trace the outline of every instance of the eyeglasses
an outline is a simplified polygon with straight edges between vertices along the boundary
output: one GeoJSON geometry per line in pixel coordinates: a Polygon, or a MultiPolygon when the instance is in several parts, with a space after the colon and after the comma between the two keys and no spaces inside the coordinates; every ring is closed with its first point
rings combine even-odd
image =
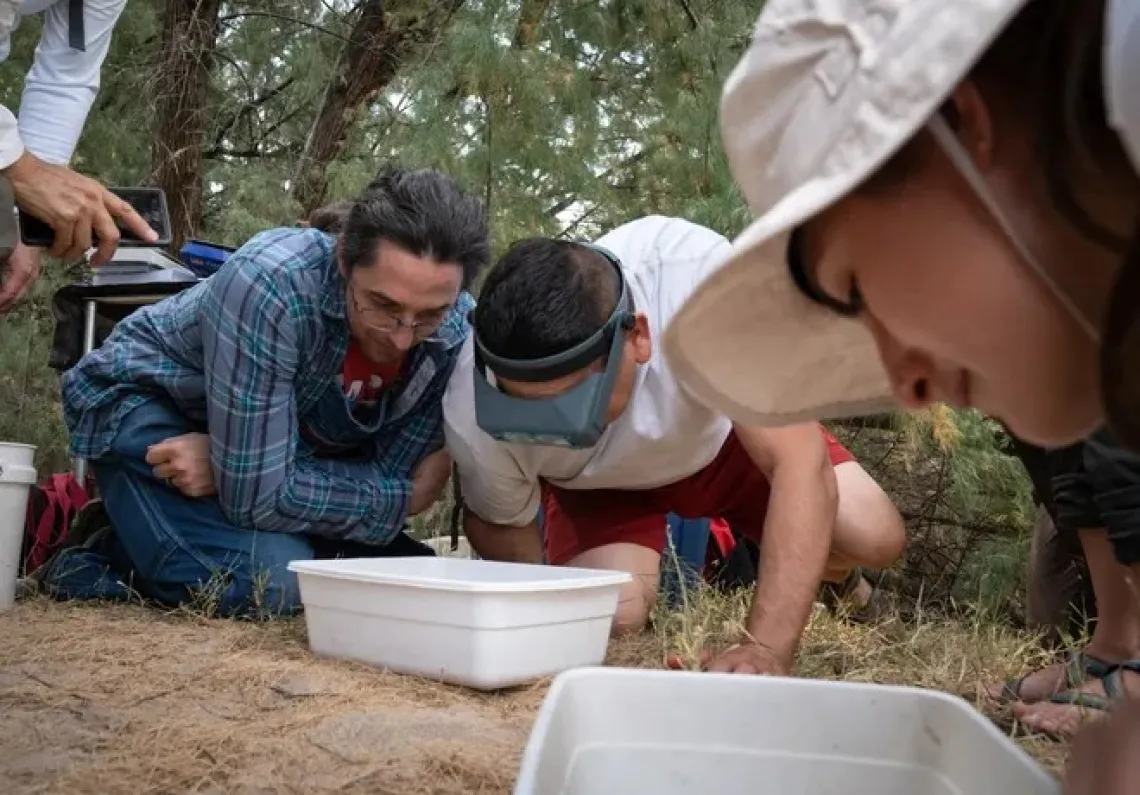
{"type": "Polygon", "coordinates": [[[421,341],[428,339],[442,324],[446,318],[446,311],[440,313],[436,316],[416,321],[407,321],[382,308],[362,305],[358,299],[353,285],[349,282],[349,291],[355,310],[364,324],[371,329],[388,334],[393,334],[402,328],[409,329],[414,339],[421,341]]]}

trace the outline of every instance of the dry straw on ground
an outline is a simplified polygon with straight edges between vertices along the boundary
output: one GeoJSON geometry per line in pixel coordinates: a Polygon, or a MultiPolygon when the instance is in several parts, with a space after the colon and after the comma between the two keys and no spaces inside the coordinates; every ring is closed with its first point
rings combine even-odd
{"type": "MultiPolygon", "coordinates": [[[[483,694],[311,656],[306,647],[303,620],[257,624],[210,620],[189,613],[165,614],[139,606],[62,605],[35,599],[0,616],[0,790],[9,795],[37,793],[369,793],[373,795],[441,795],[455,793],[509,793],[533,716],[545,693],[547,682],[505,693],[483,694]]],[[[858,628],[822,613],[814,617],[803,647],[800,673],[808,676],[923,685],[971,696],[982,683],[1020,671],[1032,662],[1032,639],[980,622],[967,624],[928,620],[858,628]]],[[[744,600],[702,592],[689,595],[688,610],[661,616],[655,632],[612,644],[609,664],[659,667],[667,654],[678,654],[691,665],[702,649],[735,637],[743,614],[744,600]]],[[[1021,738],[1029,750],[1055,771],[1064,762],[1064,746],[1021,738]]],[[[851,731],[862,731],[859,715],[851,715],[851,731]]]]}

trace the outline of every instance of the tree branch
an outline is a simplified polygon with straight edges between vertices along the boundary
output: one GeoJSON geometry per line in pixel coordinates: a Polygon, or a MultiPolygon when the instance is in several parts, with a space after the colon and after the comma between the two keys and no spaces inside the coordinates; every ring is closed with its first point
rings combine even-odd
{"type": "Polygon", "coordinates": [[[583,213],[568,226],[559,233],[558,239],[570,239],[585,222],[601,210],[601,205],[595,205],[583,213]]]}
{"type": "Polygon", "coordinates": [[[389,4],[380,0],[364,0],[359,5],[349,42],[342,48],[333,76],[327,83],[321,102],[293,171],[291,194],[307,214],[320,205],[327,187],[326,167],[343,151],[345,137],[365,104],[372,101],[387,88],[410,59],[426,50],[443,35],[446,26],[462,4],[464,0],[440,0],[411,8],[390,9],[389,4]]]}
{"type": "MultiPolygon", "coordinates": [[[[650,153],[650,146],[643,146],[639,151],[611,167],[596,178],[600,181],[604,181],[611,177],[620,170],[637,164],[644,160],[650,153]]],[[[575,203],[577,199],[576,194],[564,198],[553,205],[546,211],[546,215],[553,218],[575,203]]]]}
{"type": "Polygon", "coordinates": [[[859,417],[851,417],[829,420],[828,423],[842,428],[854,430],[869,429],[887,431],[899,431],[893,414],[878,414],[859,417]]]}
{"type": "Polygon", "coordinates": [[[295,82],[295,77],[290,76],[276,86],[269,89],[259,96],[244,103],[233,111],[229,118],[220,125],[210,152],[221,149],[226,137],[244,115],[255,109],[264,105],[279,95],[295,82]]]}
{"type": "Polygon", "coordinates": [[[678,0],[681,6],[690,23],[692,29],[696,29],[699,24],[698,19],[688,0],[678,0]]]}
{"type": "Polygon", "coordinates": [[[284,157],[295,157],[300,147],[295,144],[289,144],[267,151],[259,146],[243,149],[227,149],[223,147],[212,148],[206,152],[205,157],[212,160],[225,158],[244,159],[272,159],[284,157]]]}
{"type": "Polygon", "coordinates": [[[902,516],[906,522],[918,522],[962,529],[981,535],[999,535],[1003,529],[1000,525],[978,522],[972,522],[941,515],[933,515],[920,512],[900,510],[902,516]]]}
{"type": "Polygon", "coordinates": [[[268,11],[257,11],[250,10],[237,12],[220,17],[219,22],[223,24],[246,17],[261,17],[274,19],[310,29],[324,34],[348,44],[362,45],[339,33],[317,23],[314,23],[285,14],[268,11]]]}

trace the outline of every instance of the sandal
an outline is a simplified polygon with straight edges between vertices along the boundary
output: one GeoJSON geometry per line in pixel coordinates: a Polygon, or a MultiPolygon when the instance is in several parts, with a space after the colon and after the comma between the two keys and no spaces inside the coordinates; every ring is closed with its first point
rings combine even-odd
{"type": "Polygon", "coordinates": [[[862,569],[855,567],[847,576],[842,583],[823,582],[821,586],[821,599],[826,608],[833,614],[842,616],[857,623],[874,623],[881,619],[888,610],[882,593],[873,580],[866,576],[862,569]],[[866,604],[856,607],[850,603],[850,598],[864,580],[871,586],[871,594],[866,604]]]}
{"type": "MultiPolygon", "coordinates": [[[[1016,717],[1015,726],[1020,726],[1031,734],[1058,740],[1068,739],[1090,720],[1090,714],[1110,712],[1122,699],[1128,698],[1123,682],[1124,671],[1140,673],[1140,660],[1133,659],[1111,666],[1104,676],[1100,677],[1105,695],[1077,690],[1062,691],[1038,705],[1058,705],[1062,707],[1074,707],[1078,709],[1075,723],[1071,720],[1074,716],[1070,713],[1067,720],[1054,716],[1050,719],[1044,715],[1027,713],[1016,717]]],[[[1035,709],[1031,706],[1025,710],[1035,709]]]]}
{"type": "Polygon", "coordinates": [[[1049,699],[1050,703],[1075,706],[1096,711],[1106,711],[1126,693],[1122,680],[1125,671],[1140,673],[1140,660],[1134,659],[1111,665],[1105,673],[1098,677],[1104,686],[1105,696],[1071,689],[1056,694],[1049,699]]]}
{"type": "MultiPolygon", "coordinates": [[[[1067,654],[1064,663],[1064,678],[1061,684],[1062,692],[1053,695],[1056,697],[1066,692],[1073,692],[1091,678],[1104,679],[1113,669],[1114,665],[1083,651],[1074,651],[1067,654]]],[[[1026,680],[1042,669],[1036,669],[1018,677],[1013,678],[1003,683],[1001,692],[997,702],[1005,704],[1022,701],[1021,689],[1026,680]]]]}

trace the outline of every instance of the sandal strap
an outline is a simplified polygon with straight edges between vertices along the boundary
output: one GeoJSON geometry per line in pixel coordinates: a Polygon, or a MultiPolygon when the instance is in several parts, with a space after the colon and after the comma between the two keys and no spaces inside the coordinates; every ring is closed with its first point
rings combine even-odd
{"type": "Polygon", "coordinates": [[[1123,683],[1124,672],[1140,673],[1140,659],[1132,659],[1110,666],[1110,668],[1101,679],[1106,694],[1109,700],[1116,700],[1126,693],[1123,683]]]}
{"type": "MultiPolygon", "coordinates": [[[[1111,671],[1114,665],[1080,650],[1075,650],[1066,655],[1063,662],[1065,679],[1063,684],[1064,692],[1078,688],[1091,678],[1101,679],[1111,671]]],[[[1021,690],[1025,680],[1037,671],[1031,671],[1025,675],[1007,680],[1002,685],[1001,698],[1005,701],[1021,701],[1021,690]]]]}
{"type": "Polygon", "coordinates": [[[1100,679],[1107,675],[1114,665],[1102,659],[1081,650],[1077,650],[1068,654],[1065,661],[1066,683],[1067,688],[1077,687],[1090,678],[1100,679]]]}
{"type": "Polygon", "coordinates": [[[1031,673],[1006,680],[1002,685],[1001,696],[1002,701],[1016,702],[1021,700],[1021,689],[1025,681],[1031,673]]]}
{"type": "MultiPolygon", "coordinates": [[[[1107,697],[1077,690],[1069,690],[1056,694],[1049,699],[1050,703],[1071,706],[1100,711],[1106,711],[1110,708],[1112,701],[1112,696],[1107,697]]],[[[1106,691],[1107,693],[1107,679],[1105,679],[1106,691]]]]}

